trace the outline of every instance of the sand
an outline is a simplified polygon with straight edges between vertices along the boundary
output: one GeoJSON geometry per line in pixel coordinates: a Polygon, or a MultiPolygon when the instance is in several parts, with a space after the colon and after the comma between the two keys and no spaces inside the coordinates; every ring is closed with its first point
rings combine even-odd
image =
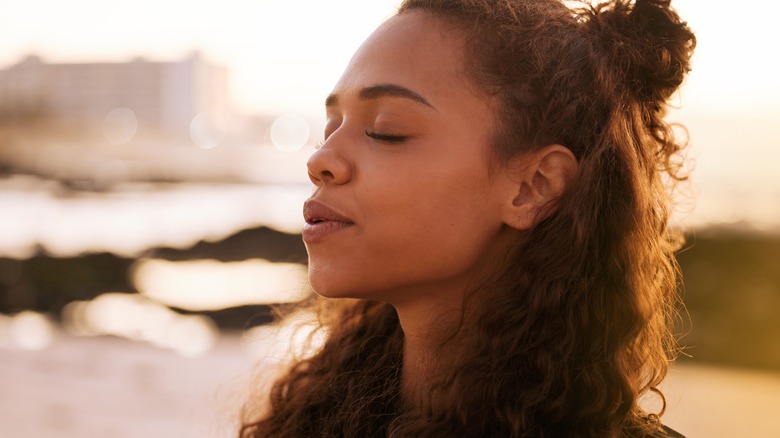
{"type": "Polygon", "coordinates": [[[242,350],[237,338],[223,338],[215,349],[198,358],[184,358],[171,351],[159,349],[140,343],[114,338],[80,338],[59,334],[51,348],[40,351],[0,349],[0,438],[50,437],[145,437],[216,437],[235,436],[235,423],[244,383],[248,381],[251,360],[242,350]]]}
{"type": "MultiPolygon", "coordinates": [[[[238,336],[223,336],[213,350],[197,358],[188,358],[141,343],[114,338],[81,338],[58,332],[52,346],[40,351],[27,351],[12,347],[0,348],[0,438],[50,437],[55,438],[78,437],[148,438],[163,437],[236,437],[236,421],[255,359],[243,349],[238,336]]],[[[689,437],[780,437],[780,423],[774,421],[774,413],[780,406],[780,375],[699,365],[681,364],[674,368],[664,386],[670,404],[663,421],[689,437]]]]}

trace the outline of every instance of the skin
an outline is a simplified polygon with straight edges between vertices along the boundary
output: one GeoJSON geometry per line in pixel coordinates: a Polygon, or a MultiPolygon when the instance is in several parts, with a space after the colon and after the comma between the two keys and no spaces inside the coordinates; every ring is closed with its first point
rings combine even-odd
{"type": "Polygon", "coordinates": [[[355,223],[315,243],[308,243],[310,281],[315,291],[324,296],[379,299],[401,307],[427,297],[455,296],[479,269],[480,262],[502,237],[503,224],[499,215],[501,200],[490,172],[489,142],[493,131],[493,111],[489,101],[478,93],[463,71],[460,44],[454,34],[434,18],[425,14],[415,13],[392,18],[377,30],[357,52],[327,102],[327,122],[324,143],[308,162],[309,175],[317,188],[312,196],[355,223]],[[378,85],[408,90],[420,98],[375,90],[378,85]],[[373,133],[395,138],[372,138],[373,133]]]}
{"type": "Polygon", "coordinates": [[[316,187],[311,199],[337,213],[343,221],[333,231],[312,240],[305,237],[309,260],[309,279],[314,290],[322,296],[373,299],[395,305],[405,336],[403,383],[406,394],[419,393],[419,383],[436,371],[431,351],[443,352],[438,343],[459,320],[464,295],[493,271],[523,230],[531,227],[538,211],[565,186],[569,151],[557,144],[506,163],[496,163],[489,152],[495,124],[495,102],[478,90],[465,71],[462,35],[436,17],[424,12],[411,12],[389,19],[359,48],[326,102],[327,120],[324,142],[308,161],[309,176],[316,187]]]}

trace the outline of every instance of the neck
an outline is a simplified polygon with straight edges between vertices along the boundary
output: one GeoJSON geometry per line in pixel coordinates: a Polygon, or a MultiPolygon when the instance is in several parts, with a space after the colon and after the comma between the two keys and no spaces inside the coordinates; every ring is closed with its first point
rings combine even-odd
{"type": "MultiPolygon", "coordinates": [[[[399,294],[395,294],[387,300],[395,307],[404,336],[403,361],[401,375],[401,396],[405,403],[411,406],[422,406],[426,404],[432,383],[442,378],[446,372],[457,366],[457,362],[463,358],[473,332],[476,314],[471,310],[463,308],[467,293],[475,293],[481,295],[486,291],[473,287],[477,285],[484,286],[495,272],[495,265],[509,252],[509,243],[497,245],[491,257],[484,257],[483,262],[466,277],[462,277],[431,287],[425,287],[399,294]]],[[[488,297],[471,296],[467,301],[477,302],[488,297]]]]}
{"type": "Polygon", "coordinates": [[[404,402],[412,406],[422,406],[430,389],[430,384],[438,379],[442,373],[458,356],[458,344],[456,335],[462,323],[461,308],[448,303],[455,301],[459,304],[463,300],[451,300],[446,304],[442,302],[425,304],[419,303],[414,306],[396,306],[400,324],[404,333],[404,344],[401,386],[401,392],[404,402]]]}

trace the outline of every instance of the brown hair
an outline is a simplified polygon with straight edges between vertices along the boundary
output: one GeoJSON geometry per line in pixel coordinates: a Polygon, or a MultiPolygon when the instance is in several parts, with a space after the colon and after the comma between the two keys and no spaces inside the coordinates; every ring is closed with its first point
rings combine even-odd
{"type": "Polygon", "coordinates": [[[660,383],[676,350],[670,327],[675,311],[678,272],[673,253],[678,242],[668,228],[670,197],[667,183],[681,180],[677,158],[681,148],[663,117],[667,100],[683,82],[696,39],[666,0],[619,0],[571,9],[557,0],[405,0],[398,13],[424,10],[450,23],[466,36],[465,60],[476,84],[499,101],[495,146],[496,157],[506,160],[521,152],[556,143],[566,145],[579,160],[579,175],[574,185],[558,203],[556,212],[522,236],[494,281],[481,287],[492,299],[466,302],[479,318],[466,350],[445,378],[435,384],[424,409],[410,410],[399,402],[403,336],[394,308],[388,304],[363,300],[320,300],[327,341],[317,354],[298,362],[274,385],[266,411],[242,426],[241,437],[360,436],[449,436],[580,437],[643,436],[659,428],[659,416],[642,411],[637,399],[660,383]]]}

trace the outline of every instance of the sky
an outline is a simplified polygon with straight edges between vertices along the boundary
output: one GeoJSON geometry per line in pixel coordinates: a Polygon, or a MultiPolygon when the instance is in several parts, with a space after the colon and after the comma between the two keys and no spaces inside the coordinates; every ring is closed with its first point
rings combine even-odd
{"type": "MultiPolygon", "coordinates": [[[[181,58],[194,49],[200,50],[211,60],[228,66],[231,71],[231,99],[241,109],[250,111],[299,112],[313,113],[321,110],[322,101],[338,78],[353,52],[374,28],[393,13],[398,0],[252,0],[194,1],[186,0],[141,0],[131,1],[81,0],[27,0],[5,2],[0,13],[0,67],[16,62],[28,53],[36,53],[50,61],[126,60],[138,56],[160,60],[181,58]]],[[[738,9],[731,0],[675,0],[673,4],[698,35],[699,43],[694,60],[694,67],[679,102],[682,107],[697,113],[745,113],[764,118],[780,118],[780,89],[776,77],[777,60],[769,53],[778,40],[775,17],[780,16],[780,3],[770,0],[740,0],[738,9]]]]}
{"type": "Polygon", "coordinates": [[[66,2],[51,0],[7,1],[0,10],[0,66],[14,63],[29,53],[36,53],[49,61],[124,60],[139,56],[155,60],[180,59],[193,50],[201,50],[209,60],[228,66],[231,72],[233,101],[241,109],[252,111],[321,111],[322,103],[354,51],[368,34],[394,11],[395,0],[340,0],[324,1],[254,0],[194,1],[186,0],[141,0],[131,1],[71,0],[66,2]]]}
{"type": "MultiPolygon", "coordinates": [[[[230,68],[231,101],[241,112],[290,113],[318,119],[323,115],[323,102],[353,53],[378,24],[392,15],[399,0],[224,0],[220,1],[160,0],[110,1],[106,0],[40,0],[6,1],[0,10],[0,68],[17,62],[32,52],[53,63],[104,60],[124,61],[140,56],[153,60],[180,59],[199,49],[207,59],[230,68]]],[[[780,2],[772,0],[672,0],[675,7],[697,35],[698,44],[693,61],[693,70],[672,105],[680,109],[673,111],[669,120],[683,123],[689,128],[696,209],[697,223],[717,217],[735,221],[760,217],[763,222],[780,224],[780,172],[775,171],[775,163],[780,162],[780,145],[775,130],[780,118],[780,84],[777,79],[778,66],[777,51],[780,2]]]]}

